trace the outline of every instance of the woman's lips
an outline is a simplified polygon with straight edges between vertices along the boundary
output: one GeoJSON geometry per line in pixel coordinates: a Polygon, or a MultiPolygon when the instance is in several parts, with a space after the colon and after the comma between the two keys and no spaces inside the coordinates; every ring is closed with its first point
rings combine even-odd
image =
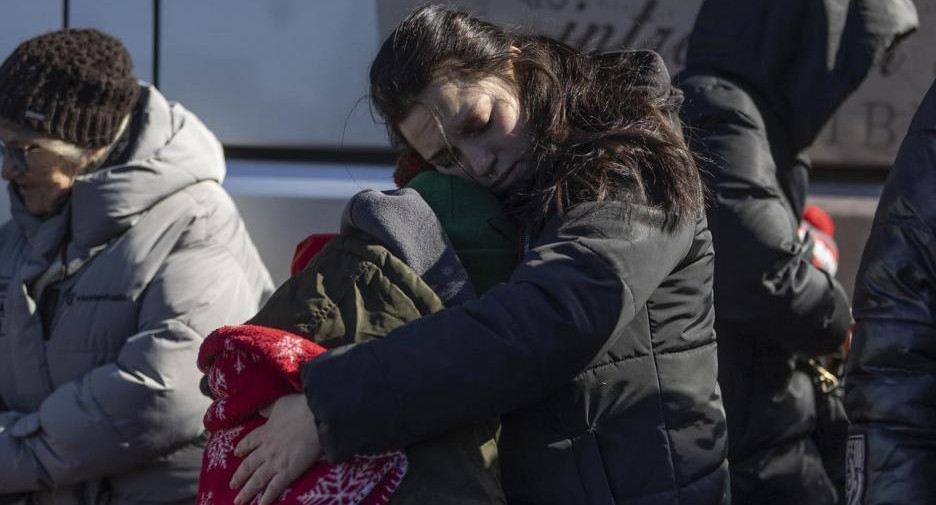
{"type": "Polygon", "coordinates": [[[505,188],[500,187],[510,178],[513,173],[517,168],[517,164],[516,162],[506,170],[491,183],[489,187],[492,191],[497,191],[505,188]]]}

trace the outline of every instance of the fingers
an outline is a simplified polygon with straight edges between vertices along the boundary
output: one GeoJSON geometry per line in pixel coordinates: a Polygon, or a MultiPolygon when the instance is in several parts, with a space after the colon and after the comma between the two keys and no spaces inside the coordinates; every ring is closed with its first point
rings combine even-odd
{"type": "Polygon", "coordinates": [[[286,491],[291,479],[284,477],[283,474],[276,474],[269,482],[266,487],[266,490],[261,497],[259,505],[270,505],[275,501],[280,498],[282,494],[286,491]]]}
{"type": "Polygon", "coordinates": [[[234,473],[229,484],[232,489],[240,489],[234,501],[236,505],[252,504],[268,505],[280,499],[294,478],[301,474],[321,458],[322,453],[313,415],[301,393],[281,398],[265,409],[262,415],[269,416],[268,421],[257,427],[240,440],[234,450],[235,456],[244,458],[234,473]]]}
{"type": "Polygon", "coordinates": [[[243,457],[252,452],[261,445],[261,440],[265,431],[265,426],[261,425],[242,438],[234,450],[234,455],[238,457],[243,457]]]}
{"type": "Polygon", "coordinates": [[[265,464],[259,467],[249,478],[234,500],[235,505],[242,505],[251,501],[266,488],[274,476],[274,472],[271,469],[271,465],[265,464]]]}
{"type": "Polygon", "coordinates": [[[265,461],[265,458],[257,451],[249,453],[251,454],[241,462],[234,474],[229,484],[231,489],[235,489],[239,488],[252,477],[265,461]]]}

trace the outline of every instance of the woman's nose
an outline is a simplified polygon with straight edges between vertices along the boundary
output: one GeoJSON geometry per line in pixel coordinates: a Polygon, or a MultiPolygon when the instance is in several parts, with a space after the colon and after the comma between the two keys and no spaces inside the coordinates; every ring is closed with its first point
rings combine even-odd
{"type": "Polygon", "coordinates": [[[17,176],[22,171],[12,159],[10,159],[10,156],[4,155],[0,160],[2,163],[2,171],[0,171],[0,174],[4,180],[10,180],[17,176]]]}
{"type": "Polygon", "coordinates": [[[491,150],[480,144],[470,144],[462,146],[462,151],[465,161],[473,175],[479,178],[488,175],[495,166],[496,158],[496,154],[491,150]]]}

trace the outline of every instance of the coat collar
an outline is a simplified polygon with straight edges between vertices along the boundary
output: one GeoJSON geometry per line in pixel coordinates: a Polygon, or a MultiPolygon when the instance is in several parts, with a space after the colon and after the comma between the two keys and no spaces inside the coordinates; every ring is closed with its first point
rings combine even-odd
{"type": "Polygon", "coordinates": [[[137,136],[130,141],[122,161],[78,177],[60,213],[49,217],[38,218],[28,213],[14,190],[10,192],[13,218],[34,248],[39,248],[41,253],[49,253],[48,248],[57,248],[69,233],[69,257],[83,257],[120,235],[135,223],[143,213],[165,197],[203,180],[223,181],[225,170],[222,149],[217,139],[198,119],[179,104],[170,103],[152,86],[141,84],[140,101],[135,109],[131,129],[137,136]]]}

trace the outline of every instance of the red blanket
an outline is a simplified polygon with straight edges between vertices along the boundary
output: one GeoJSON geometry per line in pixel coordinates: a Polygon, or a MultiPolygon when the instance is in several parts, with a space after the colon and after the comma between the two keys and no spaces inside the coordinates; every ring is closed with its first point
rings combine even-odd
{"type": "MultiPolygon", "coordinates": [[[[227,485],[242,460],[232,453],[243,436],[266,421],[258,412],[281,396],[302,391],[299,370],[300,364],[326,351],[312,342],[287,332],[259,326],[243,325],[219,328],[207,337],[200,348],[198,363],[200,370],[208,375],[209,385],[216,398],[204,416],[204,425],[211,434],[204,453],[198,493],[198,505],[231,505],[237,492],[227,485]]],[[[323,461],[317,463],[293,483],[276,504],[289,505],[385,505],[400,483],[407,469],[407,461],[403,451],[376,455],[358,456],[346,463],[336,465],[323,461]]]]}

